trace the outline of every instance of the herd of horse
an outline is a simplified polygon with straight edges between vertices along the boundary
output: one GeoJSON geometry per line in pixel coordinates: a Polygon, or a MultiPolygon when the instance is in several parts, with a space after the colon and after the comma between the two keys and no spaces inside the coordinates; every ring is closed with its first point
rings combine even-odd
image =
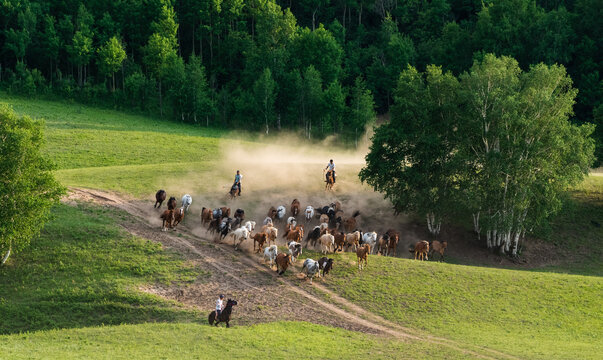
{"type": "MultiPolygon", "coordinates": [[[[263,252],[264,263],[268,263],[272,270],[276,265],[276,272],[281,276],[293,264],[302,253],[304,247],[311,247],[322,252],[324,256],[317,260],[305,259],[301,270],[311,282],[315,276],[324,277],[333,267],[334,259],[326,256],[330,253],[352,251],[356,253],[358,269],[361,270],[368,266],[368,255],[396,256],[400,233],[394,229],[389,229],[379,235],[375,232],[364,232],[358,228],[357,218],[361,213],[357,210],[347,217],[339,200],[321,207],[307,206],[303,212],[299,199],[294,199],[288,209],[283,205],[270,207],[261,225],[260,230],[256,231],[256,221],[246,221],[244,209],[236,209],[233,214],[230,207],[225,206],[213,208],[203,207],[201,211],[201,223],[218,242],[231,237],[235,250],[245,241],[253,242],[253,253],[263,252]],[[282,232],[281,238],[285,240],[287,250],[279,252],[277,244],[279,228],[282,232]]],[[[177,207],[176,197],[170,197],[167,202],[167,209],[161,213],[162,231],[173,229],[182,221],[192,202],[192,197],[186,193],[181,200],[181,207],[177,207]]],[[[428,260],[429,253],[438,253],[443,261],[447,242],[434,241],[430,243],[423,240],[415,243],[409,250],[414,256],[415,260],[428,260]]],[[[225,308],[217,317],[215,311],[210,314],[208,320],[210,324],[225,322],[228,328],[232,307],[238,302],[229,298],[225,308]]],[[[163,189],[156,192],[155,208],[160,209],[167,196],[163,189]]]]}
{"type": "MultiPolygon", "coordinates": [[[[253,242],[253,251],[259,253],[262,249],[266,253],[272,245],[276,245],[279,231],[281,230],[291,257],[288,261],[294,260],[304,247],[311,246],[324,254],[349,251],[351,250],[357,253],[359,268],[362,268],[360,261],[366,262],[368,254],[388,256],[396,256],[400,233],[394,229],[388,229],[379,235],[374,231],[364,232],[358,228],[357,218],[361,213],[357,210],[346,217],[341,202],[337,201],[321,207],[308,206],[302,211],[300,200],[294,199],[288,208],[283,205],[270,207],[261,225],[261,229],[256,231],[256,221],[246,221],[244,209],[236,209],[233,214],[228,206],[213,208],[202,207],[201,222],[218,242],[231,237],[235,250],[245,241],[253,242]]],[[[181,208],[177,207],[176,197],[170,197],[167,203],[167,208],[161,214],[163,232],[174,228],[182,221],[192,202],[192,197],[186,193],[181,200],[181,208]]],[[[424,240],[415,243],[409,250],[417,260],[428,260],[428,254],[438,253],[440,260],[443,260],[447,242],[434,241],[430,243],[424,240]]],[[[159,190],[156,194],[155,208],[160,208],[167,197],[165,190],[159,190]]],[[[275,252],[273,261],[279,255],[275,252]]]]}

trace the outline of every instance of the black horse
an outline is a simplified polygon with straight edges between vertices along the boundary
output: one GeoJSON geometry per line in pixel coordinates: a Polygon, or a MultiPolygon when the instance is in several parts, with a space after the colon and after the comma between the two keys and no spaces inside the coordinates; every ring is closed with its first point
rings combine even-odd
{"type": "Polygon", "coordinates": [[[235,211],[234,218],[235,219],[232,225],[232,228],[239,228],[245,219],[245,213],[243,209],[238,209],[235,211]]]}
{"type": "Polygon", "coordinates": [[[158,208],[160,208],[163,202],[166,198],[166,193],[165,191],[161,189],[162,190],[157,191],[156,196],[156,202],[154,206],[154,208],[160,207],[158,208]],[[160,206],[157,206],[158,205],[160,206]]]}
{"type": "Polygon", "coordinates": [[[218,230],[219,234],[219,239],[221,240],[225,238],[231,230],[231,226],[232,218],[227,217],[223,219],[219,226],[218,230]]]}
{"type": "Polygon", "coordinates": [[[215,321],[215,327],[221,322],[225,322],[228,329],[231,316],[232,312],[232,307],[238,304],[236,300],[228,299],[225,308],[221,311],[220,315],[216,317],[216,312],[215,310],[210,313],[208,319],[208,323],[213,326],[215,321]]]}

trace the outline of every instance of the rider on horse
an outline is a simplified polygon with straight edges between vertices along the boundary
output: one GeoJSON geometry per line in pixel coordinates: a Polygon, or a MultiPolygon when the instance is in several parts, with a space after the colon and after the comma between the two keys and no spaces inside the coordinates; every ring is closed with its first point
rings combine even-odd
{"type": "Polygon", "coordinates": [[[237,188],[238,190],[238,196],[242,195],[241,194],[241,183],[242,175],[241,175],[239,170],[237,170],[232,189],[237,188]]]}
{"type": "Polygon", "coordinates": [[[332,159],[331,159],[329,163],[327,165],[325,169],[325,170],[329,169],[328,170],[326,173],[326,182],[328,182],[330,174],[332,171],[333,183],[335,183],[336,178],[335,169],[335,165],[332,159]]]}

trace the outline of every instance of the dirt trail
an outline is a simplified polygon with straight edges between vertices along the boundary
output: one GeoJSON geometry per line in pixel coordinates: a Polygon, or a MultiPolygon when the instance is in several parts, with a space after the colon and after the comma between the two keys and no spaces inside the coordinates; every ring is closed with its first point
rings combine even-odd
{"type": "Polygon", "coordinates": [[[301,286],[279,276],[271,269],[261,263],[260,256],[233,250],[232,246],[215,242],[198,233],[198,228],[194,229],[186,226],[186,221],[178,227],[178,232],[159,232],[161,223],[157,212],[148,205],[122,198],[112,193],[96,190],[77,188],[71,188],[71,192],[65,202],[88,201],[125,211],[134,217],[127,222],[121,224],[129,233],[158,242],[182,254],[202,270],[202,274],[195,284],[182,288],[171,288],[153,287],[140,289],[167,298],[174,299],[192,308],[210,311],[216,294],[222,292],[238,299],[240,305],[235,311],[242,320],[237,323],[248,324],[278,320],[289,320],[306,321],[374,334],[384,334],[403,340],[421,341],[451,348],[464,354],[486,359],[517,359],[516,357],[491,349],[457,343],[451,340],[429,335],[397,325],[346,300],[320,284],[305,284],[301,286]],[[317,293],[329,294],[329,302],[320,298],[317,293]]]}

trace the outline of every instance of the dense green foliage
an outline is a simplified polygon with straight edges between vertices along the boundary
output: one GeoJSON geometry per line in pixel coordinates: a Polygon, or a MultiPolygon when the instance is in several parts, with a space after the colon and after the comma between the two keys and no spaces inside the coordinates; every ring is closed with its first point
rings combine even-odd
{"type": "Polygon", "coordinates": [[[561,194],[570,186],[580,183],[593,161],[592,125],[574,125],[568,121],[576,93],[563,66],[538,64],[523,73],[514,59],[488,54],[457,79],[450,73],[443,74],[439,68],[429,66],[424,76],[411,67],[401,74],[391,113],[392,121],[376,129],[370,151],[366,157],[367,165],[360,173],[360,178],[391,199],[397,211],[412,211],[427,218],[427,224],[431,233],[438,235],[442,216],[458,214],[464,205],[466,213],[473,214],[476,233],[484,232],[488,248],[497,248],[503,253],[517,254],[520,237],[559,210],[561,194]]]}
{"type": "MultiPolygon", "coordinates": [[[[332,255],[335,259],[333,270],[322,283],[331,290],[367,310],[378,314],[401,325],[458,341],[469,346],[484,346],[523,358],[536,359],[571,359],[578,353],[582,359],[597,359],[602,349],[601,343],[596,340],[603,331],[600,294],[603,289],[603,279],[598,276],[584,276],[457,265],[430,261],[426,262],[382,256],[369,256],[367,267],[359,272],[355,262],[357,255],[350,253],[332,255]]],[[[310,257],[316,259],[320,254],[305,251],[301,258],[310,257]]],[[[595,264],[600,265],[600,259],[595,264]]]]}
{"type": "Polygon", "coordinates": [[[0,108],[0,200],[2,204],[0,208],[0,266],[5,263],[12,251],[20,251],[28,245],[31,239],[39,233],[48,218],[51,206],[57,203],[63,192],[62,186],[56,181],[52,172],[53,164],[40,152],[44,142],[43,133],[43,122],[32,120],[28,117],[17,116],[12,109],[3,104],[0,108]]]}
{"type": "Polygon", "coordinates": [[[8,266],[0,267],[0,316],[3,320],[0,324],[0,334],[58,328],[91,326],[156,321],[190,321],[194,318],[191,311],[138,290],[140,285],[157,283],[168,285],[174,282],[185,282],[203,278],[203,274],[176,254],[164,251],[161,244],[128,235],[117,225],[116,221],[126,221],[126,215],[113,210],[84,206],[75,207],[60,205],[52,210],[53,218],[45,227],[39,239],[33,241],[29,251],[12,259],[8,266]]]}
{"type": "Polygon", "coordinates": [[[353,89],[359,77],[363,78],[379,113],[386,113],[393,100],[392,94],[398,74],[409,64],[422,71],[429,64],[439,65],[457,75],[470,68],[472,62],[488,52],[515,57],[523,70],[539,62],[564,64],[579,91],[575,110],[577,122],[601,121],[592,111],[601,105],[603,61],[601,2],[596,0],[507,0],[495,1],[457,0],[376,0],[299,0],[161,0],[117,2],[98,1],[10,0],[0,3],[0,82],[10,90],[30,94],[50,92],[69,98],[155,113],[163,112],[175,119],[209,125],[261,130],[275,128],[298,129],[311,138],[340,133],[349,143],[371,121],[370,102],[361,102],[365,108],[360,130],[355,123],[348,127],[348,119],[353,116],[353,89]],[[182,99],[183,89],[191,83],[182,72],[183,64],[190,63],[193,56],[200,60],[194,67],[202,69],[196,77],[202,84],[198,93],[204,100],[182,99]],[[120,40],[128,57],[119,65],[120,56],[113,56],[109,67],[108,50],[117,55],[119,48],[112,38],[120,40]],[[114,74],[117,89],[106,80],[114,74]],[[272,79],[266,84],[267,68],[272,79]],[[191,104],[197,104],[200,110],[191,110],[191,104]]]}

